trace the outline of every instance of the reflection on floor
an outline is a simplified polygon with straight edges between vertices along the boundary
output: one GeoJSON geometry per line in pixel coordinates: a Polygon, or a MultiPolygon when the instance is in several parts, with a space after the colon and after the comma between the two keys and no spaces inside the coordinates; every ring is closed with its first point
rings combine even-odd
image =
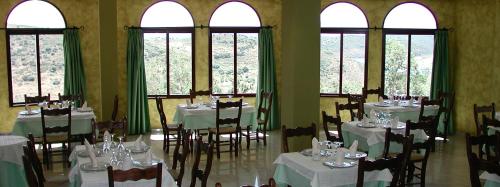
{"type": "MultiPolygon", "coordinates": [[[[241,151],[239,157],[235,157],[226,152],[221,154],[221,159],[219,160],[214,156],[213,167],[208,182],[208,186],[213,186],[217,182],[230,187],[248,184],[265,183],[269,178],[273,176],[275,167],[272,162],[281,153],[281,135],[280,131],[276,130],[269,133],[267,146],[263,146],[263,143],[257,144],[253,140],[249,150],[246,149],[246,141],[243,139],[241,151]]],[[[458,134],[451,137],[449,142],[445,144],[441,142],[437,143],[436,152],[431,154],[428,169],[427,182],[426,186],[470,186],[467,160],[465,152],[465,139],[463,134],[458,134]]],[[[67,187],[69,182],[67,178],[68,168],[64,168],[59,164],[55,164],[53,170],[45,172],[49,181],[45,186],[67,187]]],[[[172,145],[170,154],[165,154],[162,149],[162,135],[159,135],[160,131],[153,131],[151,135],[145,135],[146,143],[152,145],[154,154],[158,156],[162,155],[167,165],[171,165],[173,147],[172,145]]],[[[193,156],[188,156],[185,174],[183,180],[183,186],[189,186],[191,176],[191,167],[194,160],[193,156]]],[[[324,133],[320,131],[320,140],[324,140],[324,133]]],[[[130,136],[129,141],[136,139],[130,136]]],[[[202,159],[202,164],[199,168],[204,168],[202,159]]]]}

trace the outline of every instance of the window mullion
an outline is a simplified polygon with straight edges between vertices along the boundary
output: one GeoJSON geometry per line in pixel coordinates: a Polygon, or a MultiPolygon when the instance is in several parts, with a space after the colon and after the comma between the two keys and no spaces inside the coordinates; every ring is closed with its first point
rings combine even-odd
{"type": "Polygon", "coordinates": [[[342,87],[343,71],[343,50],[344,52],[343,44],[344,32],[340,33],[340,55],[339,74],[340,78],[339,76],[339,95],[341,95],[343,94],[342,87]]]}
{"type": "Polygon", "coordinates": [[[411,34],[409,34],[408,37],[408,49],[407,66],[407,85],[406,92],[407,94],[405,95],[409,96],[410,94],[410,84],[411,62],[411,34]]]}
{"type": "Polygon", "coordinates": [[[37,65],[37,77],[38,91],[38,95],[41,96],[42,96],[41,80],[41,76],[40,59],[40,51],[39,34],[36,34],[36,49],[37,65]]]}
{"type": "Polygon", "coordinates": [[[233,59],[234,59],[233,66],[234,67],[233,72],[233,84],[233,95],[235,95],[239,94],[238,91],[237,82],[238,84],[237,75],[237,33],[233,33],[233,56],[234,54],[233,59]]]}
{"type": "Polygon", "coordinates": [[[170,78],[169,74],[170,70],[170,61],[169,56],[170,50],[169,52],[169,47],[170,41],[169,34],[167,31],[166,36],[166,66],[167,72],[166,70],[167,84],[167,96],[170,96],[170,78]]]}

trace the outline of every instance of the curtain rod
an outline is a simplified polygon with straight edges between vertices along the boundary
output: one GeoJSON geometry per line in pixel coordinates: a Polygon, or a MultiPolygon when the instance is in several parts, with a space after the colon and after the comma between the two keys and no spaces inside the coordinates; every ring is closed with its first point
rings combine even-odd
{"type": "MultiPolygon", "coordinates": [[[[450,31],[454,31],[454,29],[453,28],[449,28],[443,27],[444,28],[432,29],[423,29],[426,30],[437,30],[450,31]]],[[[374,27],[370,27],[366,29],[373,30],[382,30],[385,28],[380,28],[376,26],[374,27]]],[[[400,28],[403,30],[414,30],[411,28],[400,28]]],[[[392,29],[399,29],[397,28],[389,28],[392,29]]],[[[361,27],[360,29],[362,29],[361,27]]],[[[418,30],[417,28],[416,30],[418,30]]]]}
{"type": "Polygon", "coordinates": [[[40,29],[45,30],[60,29],[79,29],[83,31],[84,29],[85,31],[85,27],[83,26],[78,26],[80,27],[74,26],[73,27],[57,28],[0,28],[0,30],[15,29],[13,30],[18,29],[40,29]]]}
{"type": "MultiPolygon", "coordinates": [[[[131,26],[126,26],[126,25],[123,27],[125,31],[126,30],[132,28],[137,29],[141,29],[145,27],[131,26]]],[[[201,29],[210,28],[210,26],[200,25],[197,25],[193,26],[193,28],[197,28],[201,29]]],[[[260,28],[271,28],[271,29],[276,26],[267,25],[265,26],[257,27],[260,28]]],[[[163,27],[159,27],[157,28],[161,28],[163,27]]],[[[167,26],[166,28],[168,28],[167,26]]]]}

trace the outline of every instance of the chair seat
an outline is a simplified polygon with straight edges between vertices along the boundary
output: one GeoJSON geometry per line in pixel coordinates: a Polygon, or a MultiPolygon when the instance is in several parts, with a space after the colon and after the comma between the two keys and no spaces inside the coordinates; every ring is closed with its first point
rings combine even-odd
{"type": "Polygon", "coordinates": [[[411,154],[410,159],[410,161],[415,162],[419,162],[424,160],[424,155],[418,154],[411,154]]]}
{"type": "MultiPolygon", "coordinates": [[[[219,128],[219,134],[226,134],[237,133],[237,131],[235,127],[221,127],[223,128],[219,128]]],[[[211,128],[210,127],[209,132],[213,133],[217,133],[217,129],[215,128],[211,128]]]]}
{"type": "MultiPolygon", "coordinates": [[[[67,142],[67,135],[47,135],[47,142],[45,143],[60,143],[67,142]]],[[[36,137],[34,138],[35,142],[41,142],[39,143],[43,142],[43,137],[36,137]]]]}
{"type": "Polygon", "coordinates": [[[177,170],[174,170],[168,169],[168,171],[172,177],[175,181],[178,181],[179,174],[177,170]]]}

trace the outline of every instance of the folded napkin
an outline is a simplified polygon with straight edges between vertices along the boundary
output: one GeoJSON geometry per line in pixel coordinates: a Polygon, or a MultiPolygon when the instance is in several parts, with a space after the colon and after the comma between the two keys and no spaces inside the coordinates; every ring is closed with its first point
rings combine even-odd
{"type": "Polygon", "coordinates": [[[423,98],[422,96],[419,96],[417,102],[420,103],[422,102],[423,98]]]}
{"type": "Polygon", "coordinates": [[[315,155],[320,153],[319,143],[318,139],[314,137],[312,140],[312,155],[315,155]]]}
{"type": "Polygon", "coordinates": [[[146,152],[145,157],[145,163],[150,164],[152,164],[152,156],[151,149],[150,149],[146,152]]]}
{"type": "Polygon", "coordinates": [[[128,170],[132,168],[132,158],[130,157],[125,157],[121,166],[121,169],[124,170],[128,170]]]}
{"type": "Polygon", "coordinates": [[[349,150],[349,152],[351,156],[355,156],[355,155],[357,151],[358,144],[358,140],[354,140],[354,141],[350,147],[349,150]]]}
{"type": "Polygon", "coordinates": [[[391,127],[393,128],[397,128],[397,127],[399,123],[399,118],[400,117],[396,116],[392,119],[391,118],[390,124],[391,122],[391,127]]]}
{"type": "Polygon", "coordinates": [[[390,95],[389,98],[391,102],[391,104],[394,100],[394,95],[390,95]]]}
{"type": "Polygon", "coordinates": [[[87,153],[88,152],[90,160],[91,160],[91,163],[93,167],[97,167],[98,166],[97,161],[97,160],[94,150],[89,143],[87,139],[85,139],[84,142],[86,149],[87,153]]]}
{"type": "Polygon", "coordinates": [[[87,102],[85,101],[82,106],[81,108],[84,109],[89,108],[87,106],[87,102]]]}
{"type": "Polygon", "coordinates": [[[103,138],[103,140],[107,140],[106,139],[110,141],[111,141],[111,137],[110,133],[106,130],[104,133],[103,138]]]}
{"type": "Polygon", "coordinates": [[[191,99],[186,99],[186,106],[189,107],[192,105],[191,101],[189,100],[191,99]]]}
{"type": "Polygon", "coordinates": [[[344,148],[340,148],[339,150],[338,148],[335,158],[335,163],[338,165],[343,163],[344,162],[345,152],[344,148]]]}
{"type": "Polygon", "coordinates": [[[412,97],[411,97],[408,104],[410,106],[412,106],[414,102],[414,98],[412,97]]]}
{"type": "Polygon", "coordinates": [[[141,135],[135,140],[134,145],[135,149],[139,150],[140,149],[143,147],[142,142],[142,135],[141,135]]]}
{"type": "Polygon", "coordinates": [[[378,101],[380,103],[384,103],[384,100],[382,96],[379,96],[378,101]]]}
{"type": "Polygon", "coordinates": [[[363,118],[362,121],[362,126],[367,126],[369,123],[369,119],[367,118],[363,118]]]}

